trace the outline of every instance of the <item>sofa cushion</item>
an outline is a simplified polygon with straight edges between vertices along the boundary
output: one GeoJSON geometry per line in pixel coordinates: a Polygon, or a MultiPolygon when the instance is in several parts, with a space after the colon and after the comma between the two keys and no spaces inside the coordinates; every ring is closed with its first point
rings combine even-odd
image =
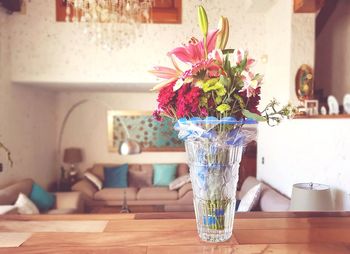
{"type": "Polygon", "coordinates": [[[123,165],[115,167],[105,167],[104,170],[104,188],[127,188],[128,186],[127,178],[128,170],[128,164],[123,164],[123,165]]]}
{"type": "Polygon", "coordinates": [[[176,174],[177,164],[154,164],[153,167],[154,171],[153,172],[153,185],[156,186],[169,186],[169,185],[175,178],[176,174]]]}
{"type": "Polygon", "coordinates": [[[80,181],[73,185],[71,189],[74,191],[77,191],[82,193],[85,199],[87,197],[92,199],[95,193],[96,191],[97,193],[97,188],[89,181],[86,179],[84,179],[80,181]]]}
{"type": "Polygon", "coordinates": [[[250,189],[243,197],[240,202],[239,206],[237,210],[239,212],[248,212],[258,205],[261,193],[262,187],[260,183],[250,189]]]}
{"type": "Polygon", "coordinates": [[[137,194],[137,200],[177,200],[178,198],[178,192],[169,190],[169,188],[165,187],[146,187],[140,189],[137,194]]]}
{"type": "Polygon", "coordinates": [[[243,183],[240,190],[237,194],[237,198],[241,200],[246,193],[253,187],[260,183],[255,177],[250,176],[246,178],[243,183]]]}
{"type": "Polygon", "coordinates": [[[62,208],[60,209],[54,209],[47,211],[47,214],[52,214],[56,215],[63,214],[72,214],[77,213],[77,210],[72,208],[62,208]]]}
{"type": "Polygon", "coordinates": [[[97,192],[96,192],[94,196],[95,200],[107,201],[114,200],[123,200],[124,198],[124,191],[126,192],[126,196],[127,200],[136,200],[136,196],[137,190],[136,188],[105,188],[101,190],[97,192]]]}
{"type": "Polygon", "coordinates": [[[191,180],[189,174],[185,175],[179,177],[172,181],[169,185],[169,189],[171,190],[175,190],[179,189],[187,183],[189,183],[191,180]]]}
{"type": "Polygon", "coordinates": [[[92,168],[88,169],[88,171],[92,173],[98,177],[103,181],[104,179],[104,168],[106,167],[110,168],[112,167],[116,167],[120,165],[118,164],[113,164],[109,163],[103,164],[98,163],[100,164],[94,164],[92,168]]]}
{"type": "Polygon", "coordinates": [[[29,197],[37,207],[40,211],[46,211],[52,208],[54,208],[53,207],[55,203],[55,197],[53,194],[49,193],[40,186],[38,184],[34,183],[32,187],[32,190],[29,197]]]}
{"type": "Polygon", "coordinates": [[[290,204],[290,200],[284,196],[272,189],[267,189],[262,192],[260,200],[260,207],[262,211],[270,212],[279,211],[288,211],[289,209],[290,204]]]}
{"type": "Polygon", "coordinates": [[[152,183],[153,169],[152,165],[146,165],[146,164],[138,166],[134,164],[132,167],[129,167],[128,174],[128,186],[137,188],[148,187],[152,186],[152,183]]]}
{"type": "Polygon", "coordinates": [[[98,178],[99,177],[90,172],[85,172],[84,175],[88,181],[89,180],[98,190],[101,190],[103,187],[103,182],[98,178]]]}
{"type": "Polygon", "coordinates": [[[115,165],[107,165],[99,164],[95,164],[93,167],[87,170],[88,171],[100,178],[103,182],[104,179],[104,166],[117,166],[115,165]]]}
{"type": "Polygon", "coordinates": [[[22,193],[20,193],[16,202],[15,203],[16,208],[17,207],[19,215],[20,214],[39,214],[39,211],[35,204],[25,195],[22,193]]]}
{"type": "Polygon", "coordinates": [[[32,190],[33,180],[29,179],[24,179],[8,186],[0,190],[0,205],[10,205],[14,204],[17,199],[19,195],[19,193],[22,193],[28,196],[32,190]]]}

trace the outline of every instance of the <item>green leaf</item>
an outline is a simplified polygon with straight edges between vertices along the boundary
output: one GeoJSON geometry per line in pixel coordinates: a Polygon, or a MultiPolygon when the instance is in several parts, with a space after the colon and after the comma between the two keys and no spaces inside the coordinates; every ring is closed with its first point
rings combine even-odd
{"type": "Polygon", "coordinates": [[[243,115],[248,118],[258,121],[264,121],[268,120],[266,118],[255,113],[253,113],[245,109],[243,109],[242,112],[243,115]]]}
{"type": "Polygon", "coordinates": [[[225,57],[223,66],[226,73],[230,75],[231,65],[229,60],[229,56],[227,54],[225,57]]]}
{"type": "Polygon", "coordinates": [[[221,74],[219,82],[225,86],[223,87],[229,87],[230,83],[230,79],[222,75],[221,74]]]}
{"type": "Polygon", "coordinates": [[[235,94],[233,95],[236,100],[237,100],[241,109],[244,109],[245,107],[244,101],[241,96],[237,95],[239,94],[235,94]]]}

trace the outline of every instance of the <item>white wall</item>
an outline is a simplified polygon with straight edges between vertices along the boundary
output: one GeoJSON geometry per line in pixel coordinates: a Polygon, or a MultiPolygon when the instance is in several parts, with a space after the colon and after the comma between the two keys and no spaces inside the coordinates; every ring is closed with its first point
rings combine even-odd
{"type": "Polygon", "coordinates": [[[316,83],[318,88],[324,88],[324,96],[335,95],[339,102],[342,104],[343,97],[346,93],[350,93],[350,77],[349,73],[350,65],[350,17],[350,1],[344,0],[339,0],[335,10],[332,14],[324,28],[317,39],[316,59],[316,83]]]}
{"type": "Polygon", "coordinates": [[[5,154],[0,150],[0,162],[4,164],[4,169],[0,176],[0,186],[16,180],[28,177],[32,178],[41,185],[46,186],[55,179],[55,155],[54,151],[55,143],[55,107],[56,109],[55,96],[53,93],[34,88],[29,88],[12,85],[10,81],[10,76],[11,52],[9,40],[10,34],[8,16],[0,9],[0,120],[0,139],[11,151],[14,164],[13,169],[8,165],[5,154]]]}
{"type": "Polygon", "coordinates": [[[292,33],[291,29],[292,1],[277,1],[266,14],[266,32],[265,41],[268,57],[268,62],[266,70],[264,74],[265,78],[263,87],[262,88],[262,104],[265,105],[274,97],[283,103],[288,103],[290,96],[290,90],[289,88],[291,67],[291,43],[292,33]]]}
{"type": "Polygon", "coordinates": [[[84,154],[84,161],[79,166],[82,171],[84,171],[95,163],[163,163],[186,162],[186,157],[184,152],[144,152],[137,155],[121,156],[116,152],[108,152],[107,121],[107,110],[136,110],[149,111],[153,110],[156,104],[156,94],[152,93],[100,93],[78,92],[71,92],[69,93],[60,93],[58,96],[58,110],[57,127],[61,125],[66,114],[71,106],[83,99],[90,99],[92,100],[77,107],[72,113],[69,118],[62,139],[62,149],[69,147],[82,147],[84,154]]]}
{"type": "Polygon", "coordinates": [[[283,193],[290,197],[292,190],[292,184],[302,182],[306,183],[311,182],[326,184],[330,186],[332,191],[336,209],[340,209],[350,210],[350,187],[349,183],[350,175],[350,156],[349,152],[350,144],[350,138],[349,134],[350,124],[350,119],[303,119],[296,119],[298,120],[287,121],[277,127],[272,128],[262,124],[259,128],[258,178],[262,179],[283,193]],[[264,163],[261,162],[264,157],[264,163]],[[260,149],[262,145],[264,149],[260,149]]]}

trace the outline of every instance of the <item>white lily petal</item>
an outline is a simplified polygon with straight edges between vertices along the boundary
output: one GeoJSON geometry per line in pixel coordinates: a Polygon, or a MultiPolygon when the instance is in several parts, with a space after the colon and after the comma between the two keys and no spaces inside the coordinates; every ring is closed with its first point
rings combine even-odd
{"type": "Polygon", "coordinates": [[[173,91],[176,91],[182,87],[184,83],[184,79],[183,81],[181,78],[177,80],[173,88],[173,91]]]}

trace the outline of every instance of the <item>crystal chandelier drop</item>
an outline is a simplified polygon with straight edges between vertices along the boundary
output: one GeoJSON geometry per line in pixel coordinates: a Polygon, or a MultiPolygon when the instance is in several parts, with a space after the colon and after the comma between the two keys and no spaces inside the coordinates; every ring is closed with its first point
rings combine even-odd
{"type": "Polygon", "coordinates": [[[84,32],[92,42],[105,49],[112,50],[115,48],[121,48],[127,46],[138,36],[142,34],[141,23],[148,23],[152,22],[151,10],[153,5],[153,0],[66,0],[66,22],[72,22],[81,24],[84,32]]]}

